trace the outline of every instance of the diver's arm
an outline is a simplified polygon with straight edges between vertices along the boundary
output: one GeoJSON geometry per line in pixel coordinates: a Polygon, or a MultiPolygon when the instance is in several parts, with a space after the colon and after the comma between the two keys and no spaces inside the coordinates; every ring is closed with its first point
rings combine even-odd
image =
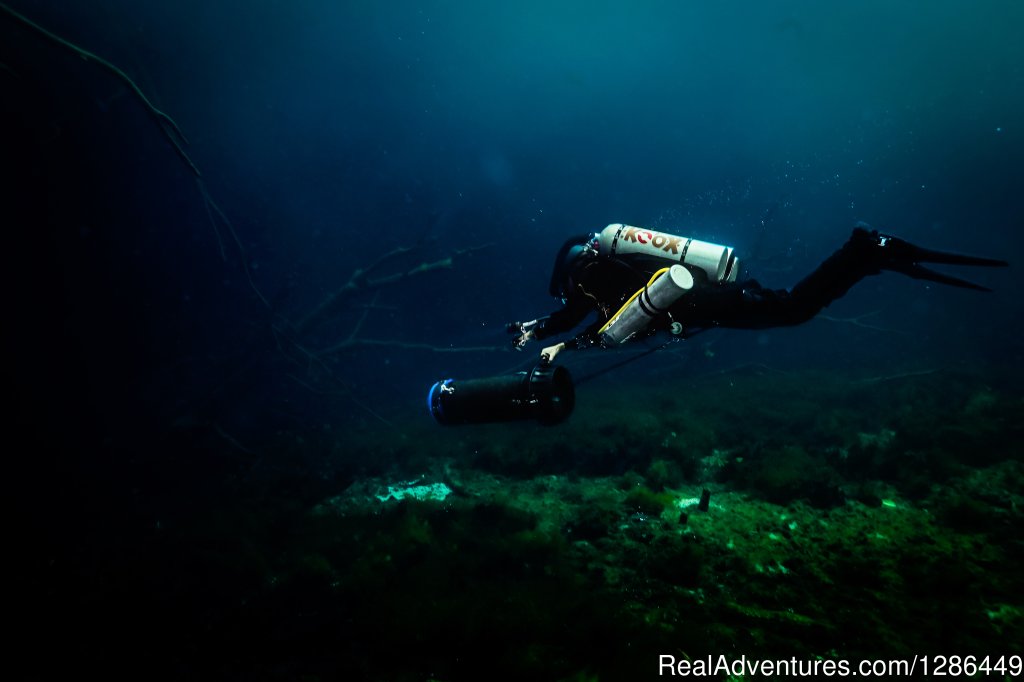
{"type": "Polygon", "coordinates": [[[566,349],[567,347],[566,343],[562,342],[553,346],[550,346],[543,349],[540,355],[541,364],[550,364],[561,351],[566,349]]]}
{"type": "Polygon", "coordinates": [[[572,339],[555,345],[544,348],[541,352],[541,363],[549,363],[554,360],[555,356],[564,351],[584,350],[601,345],[600,338],[598,334],[599,329],[604,325],[600,320],[591,325],[572,339]]]}
{"type": "Polygon", "coordinates": [[[580,324],[593,309],[591,301],[584,297],[578,296],[569,299],[563,308],[540,320],[533,330],[533,338],[541,340],[569,331],[580,324]]]}
{"type": "Polygon", "coordinates": [[[508,325],[508,332],[517,335],[513,340],[512,344],[515,349],[520,350],[531,340],[542,340],[570,330],[582,322],[593,309],[588,300],[576,298],[568,301],[564,307],[548,316],[527,322],[513,322],[508,325]]]}

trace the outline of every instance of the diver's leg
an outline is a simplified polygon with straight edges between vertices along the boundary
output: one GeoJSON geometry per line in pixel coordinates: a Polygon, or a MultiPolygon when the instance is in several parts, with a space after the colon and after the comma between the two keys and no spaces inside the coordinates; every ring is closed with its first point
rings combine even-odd
{"type": "Polygon", "coordinates": [[[865,277],[885,270],[898,272],[910,277],[978,291],[990,291],[987,287],[925,268],[921,263],[936,263],[961,266],[1006,267],[1007,261],[932,250],[920,247],[893,236],[865,229],[866,225],[858,224],[847,242],[809,275],[789,290],[765,290],[755,281],[729,285],[713,285],[685,294],[671,310],[672,316],[691,327],[720,326],[742,328],[759,328],[800,324],[810,319],[865,277]]]}
{"type": "Polygon", "coordinates": [[[790,298],[799,322],[808,320],[833,301],[843,296],[864,277],[881,273],[879,249],[877,238],[861,227],[857,227],[845,244],[790,290],[790,298]]]}
{"type": "Polygon", "coordinates": [[[790,290],[764,288],[752,280],[735,284],[704,287],[684,295],[672,310],[673,315],[685,321],[685,325],[700,327],[716,326],[736,328],[762,328],[800,324],[810,319],[833,301],[843,296],[849,289],[866,276],[880,273],[874,254],[878,242],[865,230],[858,227],[845,244],[790,290]]]}

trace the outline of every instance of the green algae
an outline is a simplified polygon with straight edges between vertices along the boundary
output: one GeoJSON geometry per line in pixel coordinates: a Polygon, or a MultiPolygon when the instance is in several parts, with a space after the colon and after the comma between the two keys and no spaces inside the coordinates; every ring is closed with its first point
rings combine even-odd
{"type": "MultiPolygon", "coordinates": [[[[219,536],[241,526],[266,578],[262,592],[248,599],[246,611],[256,623],[270,623],[286,604],[301,606],[305,615],[279,624],[291,649],[328,668],[366,679],[478,679],[493,674],[541,679],[637,679],[659,652],[685,651],[694,656],[737,650],[750,656],[833,656],[874,657],[912,652],[993,651],[1024,638],[1020,594],[1022,464],[988,427],[971,420],[1001,419],[995,432],[1016,433],[1005,406],[1018,404],[1000,390],[972,399],[976,386],[965,380],[935,397],[934,375],[912,380],[924,385],[854,386],[816,375],[812,400],[786,401],[808,378],[749,376],[705,388],[705,437],[683,438],[693,405],[619,424],[616,405],[580,405],[581,423],[611,424],[603,429],[578,428],[573,420],[552,432],[533,428],[487,427],[397,435],[387,462],[299,514],[290,504],[288,534],[274,536],[258,530],[263,521],[228,519],[210,527],[219,536]],[[377,494],[400,481],[445,482],[455,492],[443,501],[381,500],[377,494]],[[698,498],[703,487],[712,490],[707,513],[679,505],[698,498]],[[897,401],[922,395],[926,416],[897,401]],[[970,459],[977,443],[993,449],[978,462],[970,459]],[[780,422],[788,405],[795,423],[780,422]],[[402,661],[388,655],[399,648],[407,655],[402,661]]],[[[255,635],[256,630],[235,623],[230,636],[255,635]]],[[[231,651],[223,629],[213,639],[231,651]]]]}

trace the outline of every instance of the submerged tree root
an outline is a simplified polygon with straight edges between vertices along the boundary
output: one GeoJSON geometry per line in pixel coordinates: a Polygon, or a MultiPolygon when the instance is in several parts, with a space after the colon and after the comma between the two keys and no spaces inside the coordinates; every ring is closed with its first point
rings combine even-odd
{"type": "Polygon", "coordinates": [[[95,63],[111,73],[124,83],[142,104],[158,125],[162,133],[182,160],[196,177],[201,177],[201,173],[184,150],[183,145],[189,142],[173,119],[155,106],[132,79],[120,68],[103,58],[55,34],[12,9],[4,3],[0,3],[0,11],[6,14],[16,21],[36,32],[52,42],[73,52],[84,60],[95,63]]]}
{"type": "MultiPolygon", "coordinates": [[[[227,230],[236,246],[250,288],[265,307],[270,308],[270,304],[253,280],[244,248],[231,222],[213,199],[206,187],[202,173],[183,148],[189,141],[173,118],[155,106],[133,79],[116,65],[52,32],[11,8],[6,3],[0,3],[0,12],[52,42],[72,52],[86,61],[97,64],[120,80],[143,106],[189,171],[195,178],[217,241],[222,259],[226,261],[226,253],[218,222],[227,230]]],[[[14,73],[10,68],[4,65],[5,69],[14,73]]]]}

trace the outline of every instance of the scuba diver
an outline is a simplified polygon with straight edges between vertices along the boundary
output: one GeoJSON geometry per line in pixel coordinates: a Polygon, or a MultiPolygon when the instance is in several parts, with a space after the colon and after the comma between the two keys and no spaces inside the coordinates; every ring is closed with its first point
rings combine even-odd
{"type": "Polygon", "coordinates": [[[444,378],[430,386],[426,406],[437,423],[444,426],[533,419],[546,426],[560,423],[569,417],[575,405],[575,385],[567,369],[552,362],[561,351],[613,347],[665,331],[679,339],[715,327],[756,329],[800,324],[810,319],[865,277],[890,270],[918,279],[982,291],[990,290],[974,283],[927,269],[922,263],[974,266],[1007,266],[1007,261],[928,250],[859,223],[846,243],[791,289],[767,289],[754,280],[739,280],[739,262],[732,248],[623,224],[611,224],[598,233],[583,234],[567,240],[556,255],[549,292],[563,301],[563,307],[545,318],[508,324],[508,331],[514,334],[513,347],[521,350],[530,340],[542,340],[571,331],[595,311],[598,319],[571,340],[543,348],[539,362],[531,369],[510,375],[464,380],[444,378]]]}
{"type": "Polygon", "coordinates": [[[807,277],[790,289],[767,289],[754,280],[738,281],[739,263],[732,248],[622,224],[611,224],[600,232],[576,236],[566,241],[556,256],[549,289],[550,295],[563,300],[563,307],[545,318],[508,324],[508,331],[514,334],[513,347],[521,350],[528,341],[547,339],[574,329],[591,313],[597,311],[597,321],[569,341],[543,348],[540,363],[549,365],[560,351],[615,346],[665,331],[682,339],[712,327],[753,329],[794,325],[807,321],[865,277],[888,269],[918,279],[982,291],[991,291],[980,285],[930,270],[920,263],[933,263],[972,266],[1008,266],[1007,261],[940,252],[922,248],[858,222],[849,240],[807,277]]]}

